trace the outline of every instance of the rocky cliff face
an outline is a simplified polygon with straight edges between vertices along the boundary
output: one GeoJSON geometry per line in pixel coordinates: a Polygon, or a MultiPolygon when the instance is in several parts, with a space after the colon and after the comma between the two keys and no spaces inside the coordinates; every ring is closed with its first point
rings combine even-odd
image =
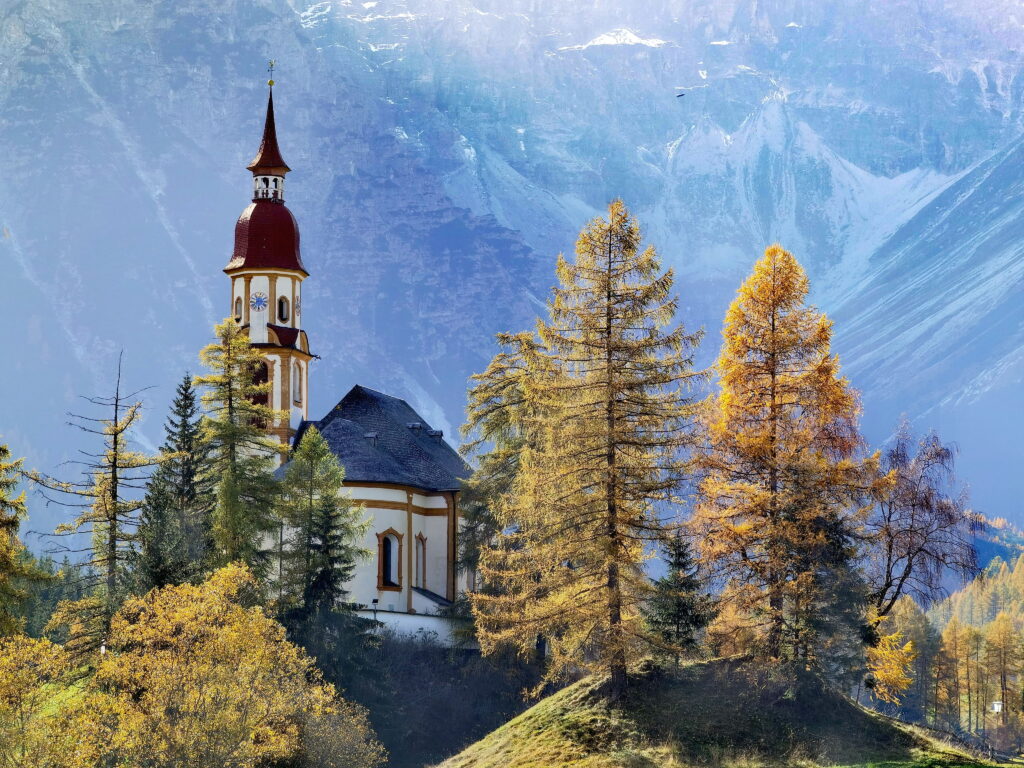
{"type": "Polygon", "coordinates": [[[837,320],[837,347],[855,384],[863,390],[869,433],[880,440],[901,409],[961,441],[965,470],[986,510],[1012,516],[1011,487],[989,471],[1024,423],[1021,225],[1021,13],[1010,0],[812,3],[795,0],[601,0],[383,0],[364,2],[148,2],[33,0],[0,7],[0,145],[6,149],[0,200],[0,296],[7,310],[9,375],[0,383],[4,437],[34,465],[53,466],[77,444],[61,424],[76,395],[105,390],[122,347],[130,382],[156,385],[145,435],[153,440],[173,384],[228,307],[226,263],[234,220],[248,200],[247,162],[259,141],[265,58],[278,58],[278,127],[289,175],[288,202],[300,222],[309,280],[304,319],[321,360],[312,379],[313,413],[325,411],[356,381],[406,397],[449,436],[461,420],[465,379],[490,356],[494,331],[525,327],[552,282],[552,257],[614,196],[624,197],[679,277],[685,322],[709,328],[706,357],[714,354],[723,306],[764,246],[778,239],[808,265],[819,304],[837,320]]]}

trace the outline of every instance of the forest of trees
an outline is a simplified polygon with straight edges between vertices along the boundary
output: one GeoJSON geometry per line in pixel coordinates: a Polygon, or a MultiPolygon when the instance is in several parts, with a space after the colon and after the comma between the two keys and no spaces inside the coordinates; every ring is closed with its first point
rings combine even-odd
{"type": "Polygon", "coordinates": [[[898,693],[879,704],[886,711],[912,721],[926,723],[941,729],[975,736],[1002,749],[1016,752],[1024,748],[1024,573],[1024,555],[1020,555],[1012,565],[997,557],[967,586],[926,610],[909,596],[899,599],[886,624],[903,643],[910,643],[913,653],[906,667],[906,684],[898,693]]]}
{"type": "Polygon", "coordinates": [[[313,427],[276,474],[280,449],[264,428],[284,415],[264,406],[267,387],[256,374],[261,358],[238,323],[226,319],[201,355],[205,373],[178,381],[162,447],[154,456],[137,450],[131,438],[143,406],[138,393],[125,392],[120,366],[110,396],[85,398],[88,412],[72,418],[86,440],[78,477],[55,477],[27,469],[0,445],[0,766],[91,768],[142,755],[151,766],[375,766],[391,751],[392,765],[418,765],[454,750],[521,710],[524,694],[539,695],[583,674],[604,675],[609,702],[628,696],[630,672],[649,659],[674,668],[690,657],[742,654],[779,667],[811,668],[848,695],[894,715],[1017,747],[1024,722],[1024,563],[995,565],[967,589],[942,602],[951,580],[976,575],[975,538],[982,524],[954,475],[955,450],[933,433],[917,436],[903,423],[883,449],[871,449],[859,431],[860,401],[831,348],[832,322],[808,301],[809,280],[795,257],[776,244],[764,251],[727,311],[717,360],[705,371],[696,364],[705,333],[679,324],[675,280],[620,200],[581,231],[573,258],[558,257],[556,286],[534,328],[501,334],[497,355],[470,385],[465,450],[476,462],[463,494],[459,566],[472,576],[473,589],[452,611],[472,631],[482,653],[441,648],[427,638],[392,636],[355,614],[345,592],[368,521],[344,491],[344,469],[313,427]],[[40,501],[65,506],[69,518],[52,537],[58,558],[28,554],[18,537],[31,487],[40,501]],[[423,712],[446,715],[445,735],[428,728],[423,712]],[[70,745],[67,722],[91,737],[70,745]],[[400,693],[420,691],[415,707],[400,693]],[[198,690],[217,690],[214,704],[198,690]]]}

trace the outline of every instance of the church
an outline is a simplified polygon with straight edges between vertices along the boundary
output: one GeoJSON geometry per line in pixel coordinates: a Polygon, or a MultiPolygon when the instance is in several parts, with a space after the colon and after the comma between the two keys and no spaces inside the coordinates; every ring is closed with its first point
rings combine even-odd
{"type": "Polygon", "coordinates": [[[459,483],[471,471],[457,452],[404,400],[361,386],[355,386],[320,420],[309,419],[310,362],[315,358],[302,323],[302,285],[310,275],[301,258],[298,222],[285,204],[285,175],[290,171],[278,148],[274,112],[272,80],[262,140],[254,160],[247,167],[253,178],[253,198],[235,225],[233,254],[224,270],[230,281],[230,305],[233,318],[248,331],[251,344],[263,353],[270,388],[269,406],[290,413],[290,420],[269,425],[270,435],[285,446],[296,448],[310,426],[320,431],[346,471],[345,488],[355,503],[362,504],[370,524],[362,547],[372,555],[360,561],[346,590],[360,612],[404,633],[431,632],[443,642],[452,641],[452,625],[441,615],[461,590],[456,564],[459,483]]]}

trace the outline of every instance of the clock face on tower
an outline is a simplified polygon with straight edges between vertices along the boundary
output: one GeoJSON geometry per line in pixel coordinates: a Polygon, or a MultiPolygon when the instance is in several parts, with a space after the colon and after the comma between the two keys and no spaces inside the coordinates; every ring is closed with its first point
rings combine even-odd
{"type": "Polygon", "coordinates": [[[266,310],[268,303],[268,298],[266,294],[262,292],[254,292],[250,298],[250,307],[252,310],[257,312],[266,310]]]}

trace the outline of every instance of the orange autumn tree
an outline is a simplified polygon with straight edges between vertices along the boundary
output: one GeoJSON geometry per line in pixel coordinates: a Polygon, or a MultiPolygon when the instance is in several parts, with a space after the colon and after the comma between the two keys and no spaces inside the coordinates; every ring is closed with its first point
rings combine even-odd
{"type": "Polygon", "coordinates": [[[871,675],[873,693],[880,700],[896,706],[901,702],[904,694],[913,682],[912,667],[917,655],[912,641],[906,641],[901,632],[897,631],[881,637],[876,645],[867,649],[867,664],[871,675]]]}
{"type": "Polygon", "coordinates": [[[691,427],[695,409],[687,390],[703,375],[693,369],[693,354],[701,336],[674,322],[677,307],[672,270],[664,270],[653,246],[643,247],[639,225],[620,200],[612,202],[605,217],[595,219],[579,234],[574,261],[559,256],[556,286],[547,305],[547,317],[537,321],[536,336],[502,336],[503,350],[470,391],[470,425],[495,448],[481,458],[484,471],[501,480],[494,510],[498,532],[483,549],[479,568],[487,587],[472,594],[478,637],[484,654],[509,645],[524,655],[535,654],[539,635],[546,641],[547,681],[582,670],[609,675],[608,696],[618,698],[626,686],[628,668],[664,642],[647,628],[641,609],[652,588],[644,567],[651,553],[647,543],[661,540],[672,528],[661,518],[659,505],[674,501],[687,469],[683,453],[692,443],[691,427]]]}
{"type": "Polygon", "coordinates": [[[716,366],[719,392],[709,400],[703,418],[707,443],[698,460],[702,475],[692,528],[697,536],[700,560],[726,584],[725,597],[758,633],[760,650],[770,658],[813,657],[817,640],[836,622],[857,623],[855,560],[853,534],[860,512],[856,502],[875,460],[864,460],[858,426],[859,398],[840,373],[838,358],[831,353],[832,324],[824,314],[805,304],[809,286],[805,272],[791,254],[777,245],[769,247],[727,311],[723,333],[724,341],[716,366]]]}

